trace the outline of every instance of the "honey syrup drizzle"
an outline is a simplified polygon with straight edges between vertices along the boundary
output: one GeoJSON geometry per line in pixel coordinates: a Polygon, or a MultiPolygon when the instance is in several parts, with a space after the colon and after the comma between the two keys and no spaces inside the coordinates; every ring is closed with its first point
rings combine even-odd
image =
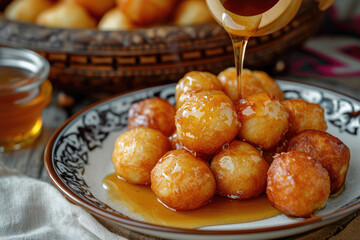
{"type": "Polygon", "coordinates": [[[233,200],[221,197],[214,197],[209,204],[197,209],[186,211],[173,211],[161,204],[149,186],[136,185],[128,183],[120,179],[114,173],[105,177],[103,181],[103,185],[107,192],[107,195],[110,201],[126,208],[129,213],[142,218],[145,222],[164,226],[181,228],[194,229],[206,226],[238,223],[255,221],[272,217],[280,214],[279,211],[272,207],[265,194],[257,198],[246,200],[233,200]]]}
{"type": "Polygon", "coordinates": [[[249,38],[250,37],[241,37],[233,35],[230,35],[231,37],[234,50],[235,66],[236,70],[237,88],[237,99],[240,100],[244,95],[243,88],[242,75],[244,60],[246,48],[249,38]]]}
{"type": "Polygon", "coordinates": [[[223,26],[230,36],[232,41],[234,52],[235,63],[237,84],[237,97],[238,101],[244,96],[243,89],[242,74],[244,62],[245,53],[247,44],[250,37],[254,35],[258,29],[262,18],[262,14],[267,11],[275,5],[279,0],[258,1],[246,0],[223,0],[222,3],[225,9],[222,15],[222,24],[223,26]]]}

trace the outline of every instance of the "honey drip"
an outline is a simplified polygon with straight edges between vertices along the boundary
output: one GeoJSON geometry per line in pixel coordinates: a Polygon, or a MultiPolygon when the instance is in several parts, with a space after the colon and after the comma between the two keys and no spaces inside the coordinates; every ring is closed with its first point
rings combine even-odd
{"type": "Polygon", "coordinates": [[[235,64],[236,71],[237,85],[237,99],[239,100],[244,96],[242,80],[241,81],[243,68],[245,54],[246,48],[249,38],[250,37],[240,37],[232,35],[231,36],[232,42],[234,50],[235,64]]]}
{"type": "Polygon", "coordinates": [[[231,38],[233,44],[235,61],[237,85],[237,99],[240,101],[243,95],[243,83],[241,81],[245,54],[247,43],[250,37],[266,35],[279,29],[288,23],[295,15],[301,3],[301,0],[228,0],[206,0],[210,10],[215,18],[224,28],[231,38]]]}
{"type": "Polygon", "coordinates": [[[262,14],[272,8],[279,0],[264,0],[260,1],[244,0],[223,0],[222,3],[225,10],[222,16],[222,24],[225,29],[229,34],[231,38],[233,46],[234,52],[235,63],[237,84],[237,99],[240,100],[244,95],[243,91],[242,74],[245,54],[246,48],[249,38],[255,34],[259,27],[262,19],[262,14]]]}
{"type": "Polygon", "coordinates": [[[126,182],[120,179],[113,173],[104,178],[103,185],[107,192],[107,195],[110,201],[125,207],[130,213],[142,218],[145,222],[164,226],[182,228],[193,229],[206,226],[238,223],[255,221],[272,217],[280,214],[279,211],[273,208],[265,195],[249,200],[233,200],[215,196],[210,203],[198,209],[186,211],[174,211],[169,209],[159,202],[149,186],[135,185],[126,182]]]}

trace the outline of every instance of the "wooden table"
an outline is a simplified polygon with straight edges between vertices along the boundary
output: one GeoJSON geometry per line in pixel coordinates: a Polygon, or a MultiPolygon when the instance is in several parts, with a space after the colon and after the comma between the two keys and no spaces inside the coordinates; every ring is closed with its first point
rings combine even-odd
{"type": "MultiPolygon", "coordinates": [[[[58,106],[55,99],[56,93],[55,91],[53,102],[45,109],[43,116],[43,128],[40,136],[33,145],[24,149],[7,153],[0,153],[0,161],[10,168],[22,174],[50,183],[50,180],[44,168],[43,159],[43,155],[45,147],[51,135],[70,115],[78,111],[96,100],[85,98],[78,102],[70,109],[66,111],[58,106]]],[[[306,240],[319,239],[329,239],[333,240],[348,239],[360,239],[360,210],[353,214],[335,223],[313,231],[303,234],[286,238],[287,239],[302,239],[306,240]]],[[[334,79],[311,79],[292,76],[282,77],[284,78],[298,80],[312,83],[344,93],[360,99],[360,78],[334,79]]],[[[111,229],[130,239],[157,239],[140,234],[124,229],[111,229]]]]}

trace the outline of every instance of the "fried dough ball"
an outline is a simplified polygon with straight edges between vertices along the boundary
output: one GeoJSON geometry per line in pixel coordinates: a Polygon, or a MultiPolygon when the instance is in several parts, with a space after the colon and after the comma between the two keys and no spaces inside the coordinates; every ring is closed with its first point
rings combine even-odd
{"type": "MultiPolygon", "coordinates": [[[[236,70],[234,67],[230,67],[219,73],[218,77],[223,87],[225,92],[230,98],[233,102],[237,102],[239,100],[236,74],[236,70]]],[[[253,76],[252,72],[248,69],[243,69],[241,76],[242,76],[242,79],[241,79],[243,87],[243,92],[244,96],[240,96],[240,98],[245,98],[253,94],[263,92],[265,91],[261,84],[261,83],[258,79],[253,76]]]]}
{"type": "Polygon", "coordinates": [[[136,24],[146,26],[144,25],[149,25],[161,22],[168,18],[174,8],[176,0],[117,0],[118,6],[130,20],[136,24]]]}
{"type": "Polygon", "coordinates": [[[274,147],[283,139],[285,134],[288,129],[288,115],[284,106],[276,98],[269,95],[268,93],[262,92],[263,93],[254,94],[243,100],[237,106],[237,111],[241,123],[241,127],[238,133],[238,137],[247,141],[259,147],[264,150],[270,149],[274,147]]]}
{"type": "Polygon", "coordinates": [[[197,24],[209,22],[213,21],[213,19],[209,10],[204,0],[185,0],[180,2],[176,9],[174,20],[175,25],[182,25],[197,24]]]}
{"type": "Polygon", "coordinates": [[[85,8],[86,9],[94,16],[96,17],[100,17],[102,16],[108,11],[115,6],[115,0],[71,0],[74,1],[85,8]]]}
{"type": "Polygon", "coordinates": [[[264,192],[266,187],[267,171],[269,167],[268,163],[263,158],[260,151],[251,145],[245,142],[237,140],[234,140],[228,147],[227,149],[216,154],[211,162],[211,169],[216,179],[217,187],[217,194],[234,199],[247,199],[258,196],[264,192]]]}
{"type": "Polygon", "coordinates": [[[136,184],[150,184],[150,174],[152,169],[160,158],[170,149],[170,144],[168,138],[166,137],[160,132],[154,129],[146,128],[136,128],[120,135],[116,140],[112,156],[112,161],[117,174],[128,182],[136,184]]]}
{"type": "Polygon", "coordinates": [[[252,72],[256,79],[258,79],[261,83],[264,90],[277,98],[281,101],[284,100],[284,94],[276,82],[276,80],[269,76],[266,72],[262,71],[255,71],[257,70],[253,71],[252,72]]]}
{"type": "Polygon", "coordinates": [[[317,130],[305,130],[291,139],[290,143],[289,141],[288,151],[298,151],[306,153],[316,160],[321,163],[323,167],[327,170],[331,181],[331,192],[334,193],[338,192],[342,187],[345,182],[346,177],[350,159],[350,150],[342,141],[337,138],[326,132],[321,131],[317,130]]]}
{"type": "Polygon", "coordinates": [[[192,71],[185,74],[185,76],[181,79],[180,79],[176,86],[176,90],[175,95],[176,103],[178,103],[180,96],[185,93],[194,91],[199,92],[197,91],[210,90],[223,90],[221,83],[217,77],[213,74],[208,72],[192,71]]]}
{"type": "MultiPolygon", "coordinates": [[[[241,79],[243,87],[243,95],[245,96],[240,96],[240,98],[245,98],[257,93],[266,92],[279,99],[280,100],[284,100],[284,94],[276,82],[275,79],[271,78],[268,74],[262,71],[252,71],[248,69],[243,69],[242,74],[242,79],[241,79]]],[[[219,73],[218,77],[222,84],[225,92],[230,97],[232,101],[236,102],[239,98],[238,97],[238,92],[236,74],[236,70],[234,67],[230,67],[219,73]]]]}
{"type": "Polygon", "coordinates": [[[165,154],[159,161],[153,169],[151,173],[151,188],[161,202],[171,209],[180,210],[188,210],[200,207],[208,203],[215,193],[216,187],[215,179],[208,165],[204,160],[195,157],[190,153],[185,150],[174,150],[165,154]]]}
{"type": "Polygon", "coordinates": [[[53,5],[53,4],[54,3],[49,0],[15,0],[10,3],[7,7],[4,12],[5,17],[8,19],[29,22],[35,22],[39,14],[53,5]]]}
{"type": "Polygon", "coordinates": [[[185,147],[193,151],[210,155],[215,153],[226,143],[228,143],[234,139],[240,126],[234,105],[227,95],[220,94],[195,94],[177,110],[175,118],[175,123],[178,135],[180,140],[185,147]]]}
{"type": "Polygon", "coordinates": [[[272,205],[286,215],[296,217],[310,217],[314,211],[323,207],[329,196],[330,190],[330,181],[326,170],[322,166],[321,164],[306,154],[301,152],[291,151],[292,152],[283,153],[276,156],[268,171],[267,186],[266,191],[268,198],[272,205]]]}
{"type": "Polygon", "coordinates": [[[124,30],[131,29],[135,28],[135,27],[127,17],[121,10],[117,8],[113,8],[104,15],[101,19],[97,27],[101,30],[124,30]]]}
{"type": "Polygon", "coordinates": [[[131,129],[139,127],[147,127],[155,129],[160,131],[166,136],[170,136],[175,130],[175,115],[176,111],[175,107],[166,100],[158,97],[154,97],[137,102],[131,105],[129,110],[128,129],[131,129]]]}
{"type": "Polygon", "coordinates": [[[76,28],[95,28],[96,24],[95,21],[87,12],[83,7],[75,3],[68,1],[63,1],[48,9],[42,12],[37,18],[36,23],[41,25],[53,27],[76,28]]]}
{"type": "Polygon", "coordinates": [[[184,149],[191,153],[192,154],[196,157],[200,158],[206,161],[211,161],[212,157],[213,157],[212,155],[208,155],[201,153],[199,153],[185,148],[187,147],[184,147],[179,139],[177,132],[174,132],[169,138],[171,144],[172,150],[184,149]]]}
{"type": "Polygon", "coordinates": [[[289,142],[287,139],[283,139],[276,147],[266,150],[263,151],[263,157],[270,165],[273,161],[273,159],[276,155],[287,151],[287,149],[289,142]]]}
{"type": "Polygon", "coordinates": [[[185,103],[189,101],[193,96],[194,95],[200,96],[201,95],[208,95],[219,94],[226,95],[223,91],[217,90],[201,90],[203,91],[195,92],[197,91],[190,92],[186,92],[182,94],[181,95],[178,100],[177,104],[176,104],[178,109],[179,108],[185,103]]]}
{"type": "Polygon", "coordinates": [[[314,129],[324,131],[328,128],[324,116],[324,111],[322,107],[318,104],[310,103],[302,99],[290,99],[282,102],[284,105],[289,115],[289,129],[287,134],[289,138],[290,138],[306,129],[314,129]]]}
{"type": "Polygon", "coordinates": [[[175,131],[169,138],[171,144],[172,150],[175,150],[182,149],[182,144],[179,139],[177,132],[175,131]]]}

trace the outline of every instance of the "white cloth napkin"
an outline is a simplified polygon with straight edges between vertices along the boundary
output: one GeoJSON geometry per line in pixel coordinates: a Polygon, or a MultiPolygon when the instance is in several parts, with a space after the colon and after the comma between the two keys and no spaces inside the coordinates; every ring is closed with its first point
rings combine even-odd
{"type": "Polygon", "coordinates": [[[118,235],[112,233],[95,220],[93,216],[80,207],[73,204],[66,200],[56,188],[45,182],[19,175],[7,169],[0,163],[0,239],[92,239],[126,239],[118,235]]]}

